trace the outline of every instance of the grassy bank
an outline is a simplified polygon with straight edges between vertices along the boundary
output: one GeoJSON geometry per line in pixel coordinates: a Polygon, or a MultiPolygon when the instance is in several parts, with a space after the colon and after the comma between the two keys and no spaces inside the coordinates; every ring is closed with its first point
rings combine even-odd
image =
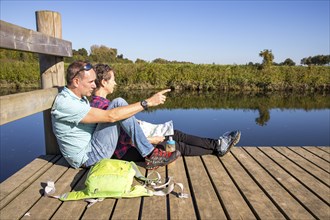
{"type": "MultiPolygon", "coordinates": [[[[209,91],[213,90],[232,91],[282,91],[287,90],[310,91],[330,91],[330,67],[326,66],[313,66],[309,67],[301,66],[275,66],[265,69],[258,68],[254,66],[242,65],[208,65],[186,64],[167,64],[142,63],[138,64],[116,64],[112,65],[116,72],[116,80],[121,88],[138,89],[150,89],[171,88],[177,90],[209,91]]],[[[14,62],[10,63],[3,62],[0,71],[0,76],[1,86],[6,85],[14,85],[19,86],[39,84],[40,79],[38,63],[32,63],[14,62]]]]}
{"type": "Polygon", "coordinates": [[[140,88],[150,87],[151,88],[163,88],[170,87],[175,89],[192,90],[212,90],[235,91],[256,91],[265,90],[270,91],[293,90],[324,90],[328,91],[330,88],[330,67],[312,66],[314,67],[292,66],[274,66],[267,69],[260,69],[254,66],[238,65],[203,65],[181,64],[117,64],[113,66],[117,73],[117,80],[119,85],[140,88]]]}
{"type": "Polygon", "coordinates": [[[39,63],[35,62],[32,63],[28,62],[2,62],[1,60],[0,74],[0,78],[1,88],[9,88],[7,89],[15,88],[19,89],[22,88],[26,88],[31,87],[36,88],[40,87],[40,76],[39,63]]]}

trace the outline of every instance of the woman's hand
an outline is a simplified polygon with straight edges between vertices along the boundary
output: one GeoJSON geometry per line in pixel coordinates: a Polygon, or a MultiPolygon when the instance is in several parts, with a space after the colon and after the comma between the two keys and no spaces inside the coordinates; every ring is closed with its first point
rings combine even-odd
{"type": "Polygon", "coordinates": [[[165,137],[163,136],[156,136],[152,137],[149,137],[147,138],[148,140],[151,144],[158,144],[164,141],[165,139],[165,137]]]}

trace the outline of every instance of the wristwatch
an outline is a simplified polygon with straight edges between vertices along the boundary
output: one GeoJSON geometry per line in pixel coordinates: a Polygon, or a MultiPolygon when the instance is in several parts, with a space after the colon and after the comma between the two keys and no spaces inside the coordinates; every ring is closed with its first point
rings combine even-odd
{"type": "Polygon", "coordinates": [[[142,100],[140,103],[141,105],[144,109],[144,110],[148,110],[148,102],[146,100],[142,100]]]}

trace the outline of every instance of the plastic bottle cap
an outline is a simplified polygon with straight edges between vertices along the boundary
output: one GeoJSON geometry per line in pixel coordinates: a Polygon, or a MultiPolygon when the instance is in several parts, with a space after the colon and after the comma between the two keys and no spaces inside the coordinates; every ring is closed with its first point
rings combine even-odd
{"type": "Polygon", "coordinates": [[[172,136],[170,136],[168,142],[167,140],[167,144],[173,144],[174,146],[175,142],[176,141],[174,141],[172,136]]]}

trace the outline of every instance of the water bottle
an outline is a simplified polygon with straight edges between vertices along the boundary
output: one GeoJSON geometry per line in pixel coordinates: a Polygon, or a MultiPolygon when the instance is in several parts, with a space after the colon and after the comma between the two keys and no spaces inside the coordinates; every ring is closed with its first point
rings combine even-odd
{"type": "MultiPolygon", "coordinates": [[[[175,141],[173,140],[172,136],[169,136],[169,138],[167,142],[166,143],[166,151],[169,152],[174,152],[176,149],[175,145],[175,141]]],[[[168,169],[169,167],[174,165],[175,161],[174,161],[168,165],[168,169]]]]}
{"type": "Polygon", "coordinates": [[[166,151],[169,152],[174,152],[176,148],[175,146],[175,142],[172,137],[173,136],[169,136],[169,138],[167,142],[166,143],[166,151]]]}

